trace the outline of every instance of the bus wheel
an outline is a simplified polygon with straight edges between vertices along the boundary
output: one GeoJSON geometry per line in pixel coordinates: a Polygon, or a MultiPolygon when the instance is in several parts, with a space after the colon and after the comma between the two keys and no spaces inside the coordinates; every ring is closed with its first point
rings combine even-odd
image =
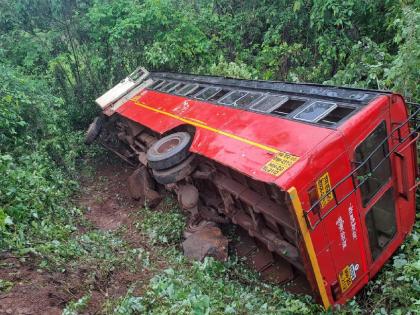
{"type": "Polygon", "coordinates": [[[147,158],[148,164],[153,170],[158,171],[168,169],[177,165],[182,162],[190,155],[189,148],[191,141],[191,137],[189,133],[185,132],[177,132],[166,136],[162,138],[156,142],[148,149],[147,154],[147,158]]]}
{"type": "Polygon", "coordinates": [[[102,117],[97,116],[93,121],[89,126],[89,127],[87,130],[85,137],[85,144],[91,145],[94,141],[99,135],[101,131],[103,122],[101,118],[102,117]]]}
{"type": "Polygon", "coordinates": [[[196,155],[192,154],[186,159],[182,162],[175,166],[171,168],[162,170],[152,170],[153,178],[159,183],[164,185],[174,183],[179,181],[185,178],[191,174],[195,170],[196,164],[194,160],[195,156],[196,155]]]}

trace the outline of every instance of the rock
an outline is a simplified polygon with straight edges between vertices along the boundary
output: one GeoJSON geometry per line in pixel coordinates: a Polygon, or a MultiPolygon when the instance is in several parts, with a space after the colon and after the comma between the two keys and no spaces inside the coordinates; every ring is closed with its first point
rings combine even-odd
{"type": "Polygon", "coordinates": [[[149,207],[153,208],[157,206],[160,202],[162,198],[161,197],[158,192],[154,190],[155,186],[153,180],[149,174],[146,168],[144,166],[135,170],[132,175],[128,179],[128,186],[130,194],[133,199],[142,201],[140,203],[147,203],[149,207]]]}
{"type": "Polygon", "coordinates": [[[205,257],[209,256],[221,261],[226,261],[228,256],[228,239],[222,234],[221,230],[217,227],[212,226],[208,226],[201,229],[192,234],[182,243],[184,255],[192,259],[202,261],[205,257]]]}
{"type": "Polygon", "coordinates": [[[216,223],[211,221],[203,220],[199,217],[198,220],[201,220],[197,223],[194,222],[194,219],[191,215],[190,220],[191,221],[185,229],[183,234],[185,239],[189,238],[190,236],[200,230],[211,227],[217,227],[217,225],[216,223]]]}

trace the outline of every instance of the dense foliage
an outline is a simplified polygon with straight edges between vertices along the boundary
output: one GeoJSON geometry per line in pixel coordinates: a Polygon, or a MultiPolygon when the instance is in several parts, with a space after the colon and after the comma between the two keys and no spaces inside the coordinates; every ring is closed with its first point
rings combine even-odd
{"type": "Polygon", "coordinates": [[[119,0],[115,1],[101,0],[36,0],[1,1],[0,8],[0,59],[27,73],[49,77],[56,91],[63,99],[73,125],[81,127],[89,121],[94,108],[92,100],[139,65],[152,69],[217,74],[241,77],[299,81],[328,82],[345,85],[395,90],[414,100],[419,100],[420,21],[419,4],[417,0],[376,0],[372,1],[354,0],[237,1],[229,0],[119,0]]]}
{"type": "Polygon", "coordinates": [[[72,131],[67,121],[68,114],[63,110],[63,101],[51,93],[50,88],[44,81],[31,79],[15,72],[4,65],[0,65],[0,175],[0,247],[11,246],[15,249],[26,246],[32,242],[34,234],[67,234],[71,232],[68,225],[70,211],[64,208],[68,200],[77,184],[74,180],[74,175],[76,164],[76,158],[82,149],[80,145],[81,136],[79,132],[72,131]]]}
{"type": "MultiPolygon", "coordinates": [[[[77,188],[77,174],[80,169],[79,157],[85,153],[80,132],[97,112],[93,100],[140,64],[151,70],[162,70],[279,80],[321,82],[378,89],[391,89],[401,93],[409,100],[420,101],[420,4],[418,0],[293,0],[177,0],[20,0],[12,1],[2,0],[0,8],[0,250],[11,250],[22,255],[32,253],[42,257],[40,267],[61,268],[70,261],[77,263],[90,261],[105,273],[118,266],[126,267],[142,255],[137,248],[131,249],[115,235],[97,232],[75,235],[81,212],[72,205],[69,199],[77,188]]],[[[117,313],[140,312],[145,309],[155,313],[184,311],[202,314],[210,311],[209,300],[217,312],[317,312],[306,299],[297,299],[275,290],[266,290],[262,287],[242,286],[240,282],[225,276],[238,268],[231,265],[223,265],[210,260],[189,266],[178,264],[157,275],[147,284],[148,294],[140,298],[129,293],[111,304],[110,310],[117,313]]],[[[364,310],[384,314],[392,308],[394,314],[411,314],[419,311],[420,275],[419,225],[378,279],[369,285],[357,301],[351,301],[343,313],[360,313],[364,310]]],[[[177,212],[151,215],[146,208],[147,219],[137,224],[154,245],[174,246],[185,223],[177,212]]],[[[87,296],[70,304],[67,313],[73,314],[89,301],[87,296]]],[[[11,284],[0,279],[0,291],[10,288],[11,284]]]]}

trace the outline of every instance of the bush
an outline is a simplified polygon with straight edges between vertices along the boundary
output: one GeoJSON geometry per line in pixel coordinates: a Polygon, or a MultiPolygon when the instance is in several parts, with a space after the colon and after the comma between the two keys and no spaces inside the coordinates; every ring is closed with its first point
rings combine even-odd
{"type": "Polygon", "coordinates": [[[80,133],[71,131],[66,113],[63,109],[63,101],[52,94],[45,81],[33,79],[13,71],[7,66],[0,64],[0,82],[4,82],[0,87],[0,135],[1,139],[0,154],[0,225],[0,249],[8,246],[21,247],[32,241],[30,236],[48,234],[49,227],[54,226],[58,235],[62,232],[59,226],[62,221],[64,231],[69,229],[65,227],[71,216],[64,205],[69,204],[68,199],[77,187],[75,176],[76,160],[83,150],[80,144],[82,139],[80,133]]]}

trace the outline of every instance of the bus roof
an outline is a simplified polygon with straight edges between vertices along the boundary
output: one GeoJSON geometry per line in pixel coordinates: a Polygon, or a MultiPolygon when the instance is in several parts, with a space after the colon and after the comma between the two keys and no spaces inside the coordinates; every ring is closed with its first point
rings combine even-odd
{"type": "Polygon", "coordinates": [[[325,85],[301,83],[290,83],[274,81],[247,80],[210,76],[203,76],[162,72],[156,72],[150,74],[154,82],[149,88],[165,93],[183,96],[188,98],[202,100],[207,102],[229,107],[233,107],[248,111],[252,111],[267,115],[298,121],[304,123],[319,125],[325,127],[335,128],[349,118],[375,98],[388,92],[329,86],[325,85]]]}

